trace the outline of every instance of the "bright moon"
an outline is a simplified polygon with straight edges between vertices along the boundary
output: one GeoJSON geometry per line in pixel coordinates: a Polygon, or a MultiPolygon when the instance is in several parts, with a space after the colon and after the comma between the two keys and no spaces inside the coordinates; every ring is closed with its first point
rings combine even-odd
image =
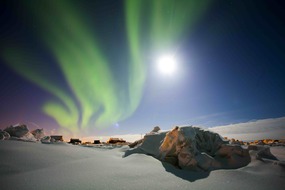
{"type": "Polygon", "coordinates": [[[158,68],[161,73],[166,74],[172,74],[176,69],[177,64],[175,58],[174,60],[174,56],[169,56],[169,55],[167,56],[163,56],[158,59],[158,68]]]}

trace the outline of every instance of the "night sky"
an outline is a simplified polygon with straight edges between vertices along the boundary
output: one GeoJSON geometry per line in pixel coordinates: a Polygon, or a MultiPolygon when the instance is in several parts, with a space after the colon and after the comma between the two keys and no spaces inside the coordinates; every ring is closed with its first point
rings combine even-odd
{"type": "Polygon", "coordinates": [[[47,131],[55,130],[61,132],[89,135],[102,135],[144,133],[158,125],[165,129],[171,128],[175,125],[195,125],[210,127],[261,119],[285,117],[285,15],[284,1],[246,0],[186,1],[161,0],[131,1],[106,0],[98,1],[91,0],[77,1],[1,1],[0,10],[0,128],[2,129],[12,124],[23,123],[32,128],[43,128],[47,131]],[[173,55],[177,63],[177,70],[170,75],[162,73],[157,69],[157,59],[162,55],[173,55]]]}

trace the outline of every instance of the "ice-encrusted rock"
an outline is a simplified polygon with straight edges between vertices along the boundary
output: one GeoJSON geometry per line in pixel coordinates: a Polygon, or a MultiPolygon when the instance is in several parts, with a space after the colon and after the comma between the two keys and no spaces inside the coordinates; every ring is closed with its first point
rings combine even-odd
{"type": "Polygon", "coordinates": [[[0,140],[8,140],[10,137],[9,133],[8,133],[5,131],[0,130],[0,140]]]}
{"type": "Polygon", "coordinates": [[[209,131],[205,131],[197,127],[188,126],[184,127],[176,127],[172,130],[168,132],[154,133],[148,133],[137,147],[126,152],[125,157],[133,153],[142,153],[150,155],[158,159],[172,164],[182,169],[199,170],[209,170],[225,168],[237,168],[245,166],[250,162],[250,158],[248,150],[244,149],[238,145],[229,145],[228,141],[224,141],[222,137],[216,133],[209,131]]]}
{"type": "Polygon", "coordinates": [[[43,138],[45,136],[44,131],[43,129],[36,129],[32,131],[31,132],[37,140],[39,140],[43,138]]]}
{"type": "Polygon", "coordinates": [[[3,130],[10,134],[11,137],[16,137],[20,138],[27,134],[29,131],[26,125],[15,125],[17,126],[12,126],[8,127],[5,129],[3,130]]]}

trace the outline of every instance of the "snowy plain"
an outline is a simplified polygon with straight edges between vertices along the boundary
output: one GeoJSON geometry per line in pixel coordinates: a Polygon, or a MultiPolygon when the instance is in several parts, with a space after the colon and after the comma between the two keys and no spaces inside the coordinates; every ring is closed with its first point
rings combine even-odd
{"type": "MultiPolygon", "coordinates": [[[[0,141],[0,189],[10,190],[17,189],[96,189],[100,190],[112,189],[158,189],[190,189],[194,190],[199,189],[208,190],[229,189],[233,190],[244,189],[260,190],[265,189],[283,189],[285,186],[285,167],[276,162],[267,160],[261,161],[255,159],[255,152],[251,150],[252,160],[248,166],[239,169],[223,170],[217,170],[209,172],[193,172],[178,169],[169,164],[160,162],[160,161],[150,156],[142,154],[134,154],[127,157],[123,157],[124,153],[128,148],[127,146],[112,149],[94,148],[71,145],[63,143],[59,144],[46,144],[8,140],[0,141]]],[[[273,147],[270,151],[280,160],[285,162],[285,147],[273,147]]]]}

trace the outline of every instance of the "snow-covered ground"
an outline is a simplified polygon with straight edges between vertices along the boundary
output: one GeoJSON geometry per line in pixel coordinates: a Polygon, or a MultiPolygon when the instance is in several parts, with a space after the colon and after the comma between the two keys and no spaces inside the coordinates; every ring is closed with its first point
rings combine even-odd
{"type": "MultiPolygon", "coordinates": [[[[0,189],[6,190],[15,189],[81,189],[94,189],[103,190],[108,189],[112,190],[116,189],[120,190],[125,189],[173,189],[177,190],[182,189],[189,189],[193,190],[200,189],[207,190],[214,189],[229,189],[233,190],[244,189],[259,190],[266,189],[283,189],[285,186],[285,167],[276,162],[255,160],[255,152],[251,150],[252,158],[252,162],[247,166],[239,169],[227,170],[217,170],[210,172],[195,172],[180,170],[175,168],[169,164],[163,163],[153,157],[142,154],[134,154],[127,157],[123,158],[124,153],[128,148],[127,146],[111,149],[97,148],[93,148],[63,144],[45,144],[7,140],[5,141],[0,141],[0,189]]],[[[280,160],[285,161],[285,147],[273,147],[270,151],[280,160]]]]}

